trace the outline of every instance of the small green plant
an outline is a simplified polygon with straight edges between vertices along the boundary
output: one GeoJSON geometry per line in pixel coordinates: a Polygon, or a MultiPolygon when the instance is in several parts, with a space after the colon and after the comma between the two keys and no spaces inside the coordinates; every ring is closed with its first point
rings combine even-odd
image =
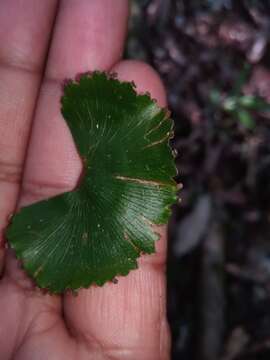
{"type": "Polygon", "coordinates": [[[101,285],[119,275],[127,275],[130,270],[137,267],[137,259],[141,253],[153,253],[155,249],[154,242],[158,237],[153,226],[166,223],[170,214],[170,206],[175,202],[177,188],[173,178],[177,174],[172,153],[168,143],[172,135],[172,122],[165,109],[160,109],[148,94],[138,96],[132,83],[122,82],[104,73],[95,72],[81,76],[79,80],[69,82],[65,87],[62,99],[62,113],[69,127],[84,165],[84,176],[78,188],[72,191],[21,209],[13,218],[11,224],[6,231],[7,239],[21,261],[26,272],[33,277],[39,287],[47,289],[51,292],[60,293],[68,289],[74,290],[94,284],[101,285]]]}
{"type": "Polygon", "coordinates": [[[223,97],[218,90],[214,90],[211,94],[211,99],[213,103],[221,108],[225,112],[230,115],[244,127],[251,130],[255,128],[256,124],[255,118],[257,112],[266,112],[270,111],[270,104],[263,99],[257,96],[249,95],[241,95],[233,96],[235,95],[230,95],[223,97]]]}
{"type": "Polygon", "coordinates": [[[211,103],[216,107],[228,114],[237,122],[247,129],[252,130],[256,127],[256,115],[260,112],[266,112],[270,111],[270,104],[262,98],[258,96],[252,95],[247,95],[243,94],[243,87],[246,81],[249,74],[249,67],[245,65],[243,70],[240,74],[239,78],[236,82],[236,85],[232,92],[224,96],[218,89],[213,90],[210,96],[211,103]]]}

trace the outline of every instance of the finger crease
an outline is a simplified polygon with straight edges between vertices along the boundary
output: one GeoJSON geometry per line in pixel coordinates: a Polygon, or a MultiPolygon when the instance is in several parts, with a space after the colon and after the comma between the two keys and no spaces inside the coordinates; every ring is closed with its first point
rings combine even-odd
{"type": "Polygon", "coordinates": [[[22,60],[17,60],[6,58],[2,55],[0,53],[0,67],[8,69],[10,69],[27,73],[40,76],[42,73],[43,69],[43,65],[40,65],[32,62],[25,62],[22,60]]]}
{"type": "Polygon", "coordinates": [[[22,172],[22,165],[20,164],[13,163],[9,163],[5,161],[1,161],[0,159],[0,183],[3,182],[9,183],[18,184],[21,182],[22,172]]]}

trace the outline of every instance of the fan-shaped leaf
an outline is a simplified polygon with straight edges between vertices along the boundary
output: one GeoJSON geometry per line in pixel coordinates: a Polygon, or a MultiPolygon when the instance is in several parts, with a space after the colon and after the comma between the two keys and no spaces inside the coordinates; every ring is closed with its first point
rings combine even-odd
{"type": "Polygon", "coordinates": [[[40,287],[48,289],[52,292],[62,292],[67,289],[76,289],[88,286],[93,283],[101,285],[119,275],[125,275],[137,266],[136,260],[141,253],[154,253],[154,242],[158,237],[153,230],[153,224],[163,224],[167,222],[170,212],[169,206],[176,200],[176,185],[172,178],[176,173],[174,162],[168,141],[172,134],[172,123],[165,110],[159,109],[155,102],[147,95],[137,95],[133,84],[120,81],[103,73],[96,72],[90,75],[84,75],[77,81],[69,82],[65,87],[62,99],[62,113],[68,124],[85,167],[85,173],[79,187],[72,192],[66,193],[24,208],[14,216],[6,234],[11,246],[22,261],[25,269],[35,280],[40,287]]]}

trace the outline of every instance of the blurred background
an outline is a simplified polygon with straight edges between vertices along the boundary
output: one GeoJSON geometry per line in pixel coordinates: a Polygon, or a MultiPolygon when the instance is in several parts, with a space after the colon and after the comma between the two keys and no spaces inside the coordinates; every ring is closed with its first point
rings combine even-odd
{"type": "Polygon", "coordinates": [[[171,143],[177,153],[176,161],[179,172],[177,181],[183,184],[180,203],[175,205],[169,229],[168,288],[168,316],[172,334],[172,359],[197,360],[270,360],[270,104],[270,0],[133,0],[129,36],[125,56],[147,61],[159,72],[167,88],[169,105],[175,124],[175,137],[171,143]]]}

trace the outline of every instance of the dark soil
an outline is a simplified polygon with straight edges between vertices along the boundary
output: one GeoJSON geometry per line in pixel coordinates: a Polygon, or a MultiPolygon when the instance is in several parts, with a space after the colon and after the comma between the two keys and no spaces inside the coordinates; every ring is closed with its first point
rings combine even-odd
{"type": "Polygon", "coordinates": [[[180,194],[182,201],[174,207],[169,232],[168,287],[168,316],[172,332],[172,359],[237,360],[270,359],[270,127],[270,118],[266,103],[270,98],[270,1],[196,0],[142,0],[133,2],[127,56],[147,61],[159,72],[167,88],[169,105],[175,124],[175,137],[172,145],[178,152],[176,161],[179,172],[176,180],[184,184],[180,194]],[[233,110],[227,108],[234,99],[249,99],[248,94],[256,98],[256,106],[244,109],[237,104],[233,110]]]}

